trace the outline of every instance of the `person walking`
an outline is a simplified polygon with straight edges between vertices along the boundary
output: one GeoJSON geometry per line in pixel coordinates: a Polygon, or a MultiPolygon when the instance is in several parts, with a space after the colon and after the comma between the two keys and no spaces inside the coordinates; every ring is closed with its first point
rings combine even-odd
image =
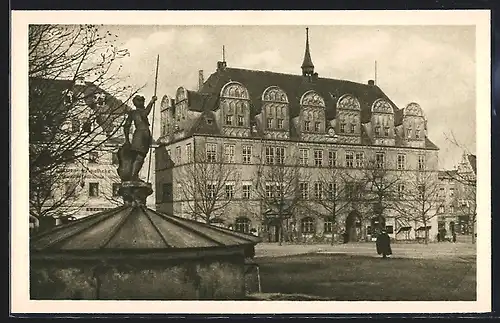
{"type": "Polygon", "coordinates": [[[390,244],[390,238],[386,231],[387,230],[382,230],[377,237],[376,244],[377,253],[383,257],[381,258],[387,258],[388,255],[392,255],[392,250],[390,244]]]}

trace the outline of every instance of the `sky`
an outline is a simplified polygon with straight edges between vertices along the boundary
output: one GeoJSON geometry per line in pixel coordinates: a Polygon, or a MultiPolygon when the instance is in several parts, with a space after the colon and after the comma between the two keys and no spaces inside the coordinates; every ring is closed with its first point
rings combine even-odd
{"type": "MultiPolygon", "coordinates": [[[[309,30],[311,57],[319,76],[353,81],[363,83],[375,78],[375,60],[377,64],[377,84],[399,108],[404,108],[410,102],[419,102],[428,120],[428,136],[440,149],[440,169],[450,169],[459,162],[463,150],[446,139],[452,136],[471,153],[475,153],[476,86],[475,43],[475,26],[311,26],[309,30]]],[[[222,60],[222,46],[225,46],[225,59],[228,66],[285,73],[300,74],[305,45],[305,26],[121,26],[102,26],[117,36],[118,43],[131,54],[120,62],[123,66],[122,74],[128,84],[137,87],[146,85],[141,92],[147,99],[153,95],[156,60],[158,54],[160,58],[157,95],[159,99],[166,94],[172,98],[180,85],[196,91],[198,80],[198,71],[203,69],[205,79],[216,70],[217,61],[222,60]]]]}

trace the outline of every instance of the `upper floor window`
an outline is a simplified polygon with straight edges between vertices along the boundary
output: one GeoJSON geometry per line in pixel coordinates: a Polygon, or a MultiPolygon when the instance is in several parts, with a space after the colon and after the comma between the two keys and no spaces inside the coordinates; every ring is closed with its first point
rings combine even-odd
{"type": "Polygon", "coordinates": [[[305,121],[304,124],[304,131],[310,131],[310,121],[305,121]]]}
{"type": "Polygon", "coordinates": [[[385,154],[383,153],[376,153],[376,167],[379,168],[384,168],[385,166],[385,154]]]}
{"type": "Polygon", "coordinates": [[[176,148],[176,162],[179,163],[181,162],[181,148],[182,147],[178,146],[176,148]]]}
{"type": "Polygon", "coordinates": [[[350,127],[350,131],[351,133],[355,133],[355,129],[356,125],[351,123],[350,127]]]}
{"type": "Polygon", "coordinates": [[[390,132],[390,128],[388,127],[384,127],[384,134],[387,138],[389,136],[390,132]]]}
{"type": "Polygon", "coordinates": [[[353,152],[346,152],[345,158],[346,166],[346,167],[351,168],[355,167],[354,166],[354,156],[353,152]]]}
{"type": "Polygon", "coordinates": [[[284,120],[282,119],[278,119],[277,122],[277,128],[279,129],[283,129],[284,127],[284,120]]]}
{"type": "Polygon", "coordinates": [[[228,163],[234,163],[235,145],[231,144],[227,144],[223,147],[225,148],[225,162],[228,163]]]}
{"type": "Polygon", "coordinates": [[[243,145],[242,148],[242,159],[244,164],[248,164],[251,162],[252,146],[248,145],[243,145]]]}
{"type": "Polygon", "coordinates": [[[226,115],[226,125],[233,125],[233,115],[226,115]]]}
{"type": "Polygon", "coordinates": [[[403,199],[404,198],[405,188],[404,184],[400,183],[399,185],[398,183],[397,189],[398,193],[398,197],[399,199],[403,199]]]}
{"type": "Polygon", "coordinates": [[[300,165],[307,166],[308,164],[309,155],[309,151],[310,150],[301,148],[300,151],[300,165]]]}
{"type": "Polygon", "coordinates": [[[323,151],[321,150],[314,150],[314,158],[315,166],[322,166],[323,156],[323,151]]]}
{"type": "Polygon", "coordinates": [[[314,131],[316,132],[320,132],[321,124],[320,122],[315,122],[315,126],[314,131]]]}
{"type": "Polygon", "coordinates": [[[438,214],[439,213],[441,214],[445,212],[445,208],[444,205],[440,205],[438,210],[438,214]]]}
{"type": "Polygon", "coordinates": [[[403,154],[398,154],[397,159],[397,168],[398,170],[402,170],[406,169],[406,156],[403,154]]]}
{"type": "Polygon", "coordinates": [[[335,167],[337,163],[336,164],[337,159],[337,155],[336,151],[329,151],[328,154],[328,163],[329,167],[335,167]]]}
{"type": "Polygon", "coordinates": [[[245,184],[243,185],[242,186],[242,198],[245,199],[250,199],[251,184],[245,184]]]}
{"type": "Polygon", "coordinates": [[[270,147],[269,146],[265,147],[266,164],[274,164],[274,147],[270,147]]]}
{"type": "Polygon", "coordinates": [[[234,185],[232,184],[226,184],[225,187],[226,199],[232,199],[234,195],[234,185]]]}
{"type": "Polygon", "coordinates": [[[345,128],[346,124],[345,123],[341,123],[340,126],[340,133],[345,133],[345,128]]]}
{"type": "Polygon", "coordinates": [[[323,197],[323,183],[321,182],[315,182],[314,185],[314,198],[318,200],[321,200],[323,197]]]}
{"type": "Polygon", "coordinates": [[[412,130],[411,128],[407,128],[407,132],[406,135],[409,140],[411,138],[412,130]]]}
{"type": "Polygon", "coordinates": [[[328,198],[333,199],[337,197],[338,190],[337,183],[328,183],[328,198]]]}
{"type": "Polygon", "coordinates": [[[98,161],[98,152],[94,151],[93,151],[89,153],[89,163],[97,163],[98,161]]]}
{"type": "Polygon", "coordinates": [[[380,131],[381,127],[378,125],[376,125],[374,129],[374,132],[376,136],[380,136],[380,131]]]}
{"type": "Polygon", "coordinates": [[[273,118],[267,118],[267,128],[270,129],[273,127],[273,118]]]}
{"type": "Polygon", "coordinates": [[[242,115],[238,115],[238,119],[237,124],[239,126],[244,126],[244,117],[242,115]]]}
{"type": "Polygon", "coordinates": [[[452,198],[454,197],[454,193],[455,191],[454,187],[450,187],[449,190],[449,194],[451,199],[452,198]]]}
{"type": "Polygon", "coordinates": [[[364,165],[364,153],[362,152],[357,152],[355,155],[356,163],[356,167],[358,168],[362,168],[364,165]]]}
{"type": "Polygon", "coordinates": [[[415,133],[415,137],[416,139],[420,139],[421,136],[420,127],[418,126],[417,125],[415,133]]]}
{"type": "Polygon", "coordinates": [[[306,182],[301,182],[300,184],[299,182],[299,187],[301,199],[303,199],[305,200],[309,198],[309,190],[308,183],[306,182]]]}
{"type": "Polygon", "coordinates": [[[424,170],[425,168],[425,156],[423,155],[419,155],[418,158],[418,170],[424,170]]]}
{"type": "Polygon", "coordinates": [[[216,162],[217,160],[217,156],[216,158],[217,152],[217,144],[212,143],[208,143],[207,145],[206,143],[206,156],[207,162],[216,162]]]}
{"type": "Polygon", "coordinates": [[[186,151],[187,161],[190,162],[192,161],[192,148],[190,143],[188,144],[186,144],[186,151]]]}
{"type": "Polygon", "coordinates": [[[284,164],[285,154],[285,148],[283,147],[276,147],[275,150],[275,162],[278,164],[284,164]]]}

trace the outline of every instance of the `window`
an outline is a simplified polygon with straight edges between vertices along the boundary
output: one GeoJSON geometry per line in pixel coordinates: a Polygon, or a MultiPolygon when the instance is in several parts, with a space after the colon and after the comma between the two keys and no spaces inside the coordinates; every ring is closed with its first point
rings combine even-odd
{"type": "Polygon", "coordinates": [[[310,131],[310,121],[305,121],[304,124],[304,131],[310,131]]]}
{"type": "Polygon", "coordinates": [[[315,166],[322,166],[323,156],[323,151],[321,150],[314,150],[314,158],[315,166]]]}
{"type": "Polygon", "coordinates": [[[321,200],[323,196],[323,186],[321,182],[315,182],[314,185],[314,198],[318,200],[321,200]]]}
{"type": "Polygon", "coordinates": [[[324,220],[324,233],[332,233],[333,231],[333,223],[334,225],[333,217],[325,217],[324,220]]]}
{"type": "Polygon", "coordinates": [[[350,199],[354,198],[354,184],[352,183],[346,183],[345,186],[345,195],[346,199],[350,199]]]}
{"type": "Polygon", "coordinates": [[[275,148],[276,162],[278,164],[284,164],[285,154],[285,148],[283,147],[277,147],[275,148]]]}
{"type": "Polygon", "coordinates": [[[345,123],[341,123],[340,126],[340,131],[341,133],[345,133],[345,123]]]}
{"type": "Polygon", "coordinates": [[[267,164],[273,164],[274,162],[274,151],[273,147],[265,147],[266,163],[267,164]]]}
{"type": "Polygon", "coordinates": [[[190,162],[192,161],[192,148],[190,143],[188,144],[186,144],[186,151],[187,161],[190,162]]]}
{"type": "Polygon", "coordinates": [[[300,149],[300,165],[306,166],[308,165],[309,151],[308,149],[300,149]]]}
{"type": "Polygon", "coordinates": [[[97,163],[98,161],[98,153],[95,151],[93,151],[89,153],[89,163],[97,163]]]}
{"type": "Polygon", "coordinates": [[[376,127],[375,125],[374,131],[376,136],[380,136],[380,128],[381,128],[378,124],[376,127]]]}
{"type": "Polygon", "coordinates": [[[284,120],[282,119],[278,119],[277,122],[277,126],[279,129],[283,129],[284,127],[284,120]]]}
{"type": "Polygon", "coordinates": [[[243,184],[245,185],[242,185],[242,198],[245,199],[249,199],[250,197],[250,195],[251,185],[247,184],[243,184]]]}
{"type": "Polygon", "coordinates": [[[328,154],[328,163],[329,167],[335,167],[336,165],[337,156],[336,151],[329,151],[328,154]]]}
{"type": "Polygon", "coordinates": [[[301,232],[304,233],[314,233],[314,219],[311,217],[306,217],[301,220],[301,232]]]}
{"type": "Polygon", "coordinates": [[[252,146],[247,145],[243,145],[242,148],[243,163],[246,164],[250,164],[251,160],[252,146]]]}
{"type": "Polygon", "coordinates": [[[356,125],[355,124],[351,124],[350,127],[350,131],[351,133],[355,133],[355,129],[356,125]]]}
{"type": "Polygon", "coordinates": [[[397,157],[397,169],[400,170],[404,170],[406,167],[406,156],[402,154],[398,154],[397,157]]]}
{"type": "Polygon", "coordinates": [[[442,205],[440,205],[438,211],[438,213],[443,214],[441,213],[445,213],[445,207],[442,205]]]}
{"type": "Polygon", "coordinates": [[[408,139],[412,138],[411,137],[412,129],[410,128],[407,129],[407,134],[406,134],[408,139]]]}
{"type": "Polygon", "coordinates": [[[99,195],[99,183],[89,183],[89,196],[92,197],[98,197],[99,195]]]}
{"type": "Polygon", "coordinates": [[[420,130],[420,126],[417,126],[416,129],[415,133],[415,137],[416,139],[420,139],[420,134],[421,134],[420,130]]]}
{"type": "Polygon", "coordinates": [[[273,186],[271,184],[267,183],[266,182],[265,187],[266,197],[271,198],[272,198],[274,194],[273,193],[273,186]]]}
{"type": "Polygon", "coordinates": [[[231,115],[226,115],[226,125],[232,125],[233,123],[233,116],[231,115]]]}
{"type": "Polygon", "coordinates": [[[113,183],[112,186],[112,195],[113,197],[120,196],[119,189],[120,191],[121,184],[119,183],[113,183]]]}
{"type": "Polygon", "coordinates": [[[384,168],[385,164],[385,157],[384,153],[376,153],[376,167],[379,168],[384,168]]]}
{"type": "Polygon", "coordinates": [[[386,232],[389,234],[393,234],[394,232],[394,227],[391,225],[387,225],[386,228],[386,232]]]}
{"type": "Polygon", "coordinates": [[[162,201],[171,201],[173,196],[172,193],[173,186],[172,183],[164,183],[162,186],[162,201]]]}
{"type": "Polygon", "coordinates": [[[207,162],[216,162],[217,158],[216,159],[217,148],[217,144],[209,143],[207,144],[206,145],[206,156],[207,162]]]}
{"type": "Polygon", "coordinates": [[[216,196],[216,185],[214,184],[207,184],[207,193],[209,194],[207,194],[209,198],[215,198],[216,196]]]}
{"type": "Polygon", "coordinates": [[[180,164],[181,162],[181,148],[182,147],[178,146],[176,148],[176,154],[175,159],[176,157],[176,163],[180,164]]]}
{"type": "Polygon", "coordinates": [[[353,152],[346,152],[346,157],[345,155],[346,161],[345,159],[346,165],[346,167],[351,168],[353,168],[354,164],[354,157],[353,152]]]}
{"type": "Polygon", "coordinates": [[[385,127],[384,130],[384,134],[387,138],[389,136],[389,132],[390,128],[389,127],[385,127]]]}
{"type": "Polygon", "coordinates": [[[267,121],[267,127],[268,129],[272,128],[273,124],[273,118],[268,118],[267,121]]]}
{"type": "Polygon", "coordinates": [[[315,122],[314,127],[314,131],[316,132],[320,132],[321,123],[319,122],[315,122]]]}
{"type": "Polygon", "coordinates": [[[244,126],[244,117],[240,115],[238,115],[238,119],[237,124],[239,126],[244,126]]]}
{"type": "Polygon", "coordinates": [[[206,118],[206,121],[208,125],[212,125],[213,123],[213,119],[211,118],[206,118]]]}
{"type": "Polygon", "coordinates": [[[299,187],[301,196],[302,197],[300,198],[305,200],[309,198],[309,190],[308,183],[306,182],[301,182],[300,184],[299,182],[299,187]]]}
{"type": "Polygon", "coordinates": [[[444,198],[445,196],[445,189],[444,187],[440,187],[439,190],[439,198],[444,198]]]}
{"type": "Polygon", "coordinates": [[[358,168],[362,168],[364,164],[364,153],[362,152],[357,152],[355,155],[356,163],[356,167],[358,168]]]}
{"type": "Polygon", "coordinates": [[[329,183],[328,186],[328,198],[330,199],[334,199],[337,195],[337,184],[335,183],[329,183]]]}
{"type": "Polygon", "coordinates": [[[451,187],[449,188],[450,198],[453,198],[454,196],[454,190],[455,192],[454,187],[451,187]]]}
{"type": "Polygon", "coordinates": [[[421,184],[419,185],[418,185],[417,189],[419,196],[419,198],[423,200],[425,198],[424,194],[425,196],[425,185],[421,184]]]}
{"type": "Polygon", "coordinates": [[[424,170],[425,168],[425,156],[421,155],[419,156],[418,157],[418,170],[424,170]]]}
{"type": "Polygon", "coordinates": [[[404,194],[405,188],[404,184],[398,184],[397,191],[398,189],[398,197],[399,199],[403,199],[404,198],[404,194]]]}
{"type": "Polygon", "coordinates": [[[228,163],[234,163],[234,160],[235,146],[231,144],[227,144],[224,146],[225,150],[225,162],[228,163]]]}
{"type": "Polygon", "coordinates": [[[234,185],[232,184],[226,184],[225,187],[226,199],[232,199],[234,195],[234,185]]]}
{"type": "Polygon", "coordinates": [[[118,155],[116,152],[113,152],[112,155],[112,163],[113,165],[117,165],[119,164],[118,155]]]}
{"type": "Polygon", "coordinates": [[[71,128],[73,133],[79,133],[80,131],[80,120],[77,118],[73,118],[71,121],[71,128]]]}
{"type": "Polygon", "coordinates": [[[244,217],[239,217],[241,218],[237,218],[235,222],[235,230],[239,232],[245,233],[249,233],[250,231],[250,226],[251,222],[248,218],[244,217]]]}
{"type": "MultiPolygon", "coordinates": [[[[65,196],[68,197],[75,197],[76,189],[77,186],[76,183],[72,182],[66,182],[65,185],[65,196]]],[[[48,196],[52,194],[49,192],[44,192],[47,193],[42,195],[44,196],[48,196]]]]}
{"type": "Polygon", "coordinates": [[[449,213],[453,214],[454,212],[454,207],[455,206],[451,205],[449,207],[449,213]]]}

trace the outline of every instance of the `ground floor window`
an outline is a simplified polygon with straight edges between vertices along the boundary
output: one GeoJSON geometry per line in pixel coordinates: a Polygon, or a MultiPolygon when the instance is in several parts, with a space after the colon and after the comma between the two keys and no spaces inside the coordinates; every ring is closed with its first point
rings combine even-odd
{"type": "Polygon", "coordinates": [[[333,231],[333,217],[325,217],[324,222],[324,233],[332,233],[333,231]]]}
{"type": "Polygon", "coordinates": [[[239,232],[248,233],[250,232],[250,226],[251,222],[248,218],[244,217],[239,217],[241,218],[236,219],[235,224],[235,230],[239,232]]]}
{"type": "Polygon", "coordinates": [[[313,218],[311,217],[306,217],[301,220],[301,232],[304,233],[314,233],[314,225],[315,223],[313,218]]]}

